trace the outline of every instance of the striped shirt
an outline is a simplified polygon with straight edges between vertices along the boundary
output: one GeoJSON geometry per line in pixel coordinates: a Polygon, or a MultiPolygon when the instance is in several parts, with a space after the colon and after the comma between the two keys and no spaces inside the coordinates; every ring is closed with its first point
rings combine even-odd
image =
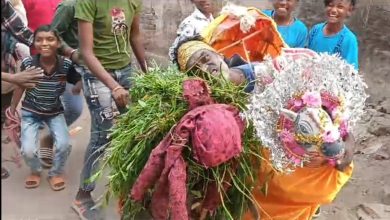
{"type": "Polygon", "coordinates": [[[1,0],[1,25],[5,27],[11,34],[21,42],[30,46],[33,44],[33,34],[30,29],[28,29],[21,18],[16,12],[14,8],[8,0],[1,0]]]}
{"type": "MultiPolygon", "coordinates": [[[[67,78],[69,70],[72,66],[72,62],[68,59],[57,55],[57,61],[56,68],[53,74],[49,75],[45,72],[44,76],[41,79],[37,84],[35,88],[30,89],[26,89],[24,100],[22,102],[22,109],[28,111],[36,113],[40,115],[56,115],[64,112],[60,97],[65,90],[67,78]]],[[[40,65],[39,58],[40,54],[32,56],[26,58],[22,61],[21,70],[23,71],[28,68],[33,66],[42,68],[40,65]]]]}

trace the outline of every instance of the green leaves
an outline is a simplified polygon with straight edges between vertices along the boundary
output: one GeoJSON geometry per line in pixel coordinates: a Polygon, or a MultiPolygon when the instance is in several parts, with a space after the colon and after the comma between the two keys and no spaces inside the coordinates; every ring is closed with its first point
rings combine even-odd
{"type": "MultiPolygon", "coordinates": [[[[149,74],[137,74],[132,78],[133,86],[130,93],[132,100],[129,111],[120,117],[112,130],[110,143],[106,153],[105,166],[109,166],[111,170],[107,195],[126,198],[123,219],[131,219],[144,208],[127,198],[132,186],[143,168],[152,150],[188,110],[187,105],[182,96],[182,82],[190,77],[178,71],[174,66],[163,69],[155,66],[149,74]]],[[[188,176],[187,180],[188,192],[195,198],[202,197],[209,181],[214,179],[218,184],[220,190],[225,176],[233,173],[230,190],[223,193],[223,204],[216,212],[212,219],[238,219],[246,211],[247,205],[251,199],[251,192],[255,183],[261,159],[261,147],[253,133],[253,127],[250,123],[243,138],[244,146],[244,152],[237,160],[238,165],[235,171],[227,163],[211,169],[206,169],[194,161],[191,154],[191,146],[185,147],[183,154],[188,166],[187,170],[188,176]]],[[[231,104],[243,110],[247,102],[248,96],[243,90],[243,86],[236,86],[222,77],[217,77],[209,75],[201,75],[207,82],[211,89],[212,97],[219,103],[231,104]]]]}
{"type": "Polygon", "coordinates": [[[140,100],[138,100],[138,104],[143,108],[145,108],[147,105],[144,101],[140,100]]]}

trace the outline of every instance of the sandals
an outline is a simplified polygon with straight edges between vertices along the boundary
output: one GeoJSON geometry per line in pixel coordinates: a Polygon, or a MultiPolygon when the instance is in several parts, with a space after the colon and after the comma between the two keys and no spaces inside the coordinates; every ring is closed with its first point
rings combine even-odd
{"type": "Polygon", "coordinates": [[[72,203],[72,208],[78,215],[81,220],[99,220],[103,219],[101,215],[100,210],[96,209],[96,205],[94,201],[92,199],[88,199],[84,201],[76,200],[72,203]]]}
{"type": "MultiPolygon", "coordinates": [[[[63,177],[61,176],[54,176],[52,177],[48,177],[47,179],[49,183],[52,190],[57,191],[63,190],[65,187],[65,181],[63,177]]],[[[41,177],[39,174],[32,174],[28,176],[25,181],[25,187],[29,189],[36,188],[40,185],[41,177]]]]}
{"type": "Polygon", "coordinates": [[[41,177],[39,174],[32,174],[28,176],[25,181],[25,188],[29,189],[36,188],[40,185],[41,177]]]}
{"type": "Polygon", "coordinates": [[[64,189],[65,187],[65,181],[63,177],[61,176],[51,176],[53,177],[48,177],[47,179],[53,191],[59,191],[64,189]]]}

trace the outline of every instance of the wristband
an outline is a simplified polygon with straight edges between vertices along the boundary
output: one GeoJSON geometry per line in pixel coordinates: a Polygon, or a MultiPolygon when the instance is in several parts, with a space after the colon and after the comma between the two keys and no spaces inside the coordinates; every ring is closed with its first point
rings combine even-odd
{"type": "Polygon", "coordinates": [[[119,85],[115,87],[112,91],[113,92],[114,92],[120,89],[125,89],[121,86],[119,85]]]}
{"type": "Polygon", "coordinates": [[[72,60],[73,53],[74,54],[77,50],[78,49],[73,49],[70,54],[70,57],[68,57],[72,60]]]}

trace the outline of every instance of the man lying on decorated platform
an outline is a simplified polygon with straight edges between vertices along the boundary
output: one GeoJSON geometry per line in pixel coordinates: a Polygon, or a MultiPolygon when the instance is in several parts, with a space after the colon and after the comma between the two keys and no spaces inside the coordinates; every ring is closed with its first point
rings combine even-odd
{"type": "Polygon", "coordinates": [[[123,220],[132,218],[143,209],[150,210],[153,219],[311,219],[318,206],[331,202],[351,176],[353,168],[352,160],[354,143],[352,132],[356,121],[362,116],[366,95],[364,82],[356,70],[337,56],[316,53],[306,49],[288,49],[277,32],[274,24],[257,9],[248,8],[249,16],[239,16],[232,11],[215,19],[210,25],[209,34],[203,34],[203,38],[196,37],[184,39],[176,47],[174,61],[182,73],[172,67],[165,69],[156,68],[147,75],[140,75],[134,78],[134,87],[131,93],[133,105],[127,114],[119,119],[113,131],[106,163],[112,168],[109,190],[121,199],[121,209],[123,220]],[[229,30],[242,31],[241,40],[228,38],[229,30]],[[259,36],[258,47],[246,47],[254,36],[259,36]]]}

